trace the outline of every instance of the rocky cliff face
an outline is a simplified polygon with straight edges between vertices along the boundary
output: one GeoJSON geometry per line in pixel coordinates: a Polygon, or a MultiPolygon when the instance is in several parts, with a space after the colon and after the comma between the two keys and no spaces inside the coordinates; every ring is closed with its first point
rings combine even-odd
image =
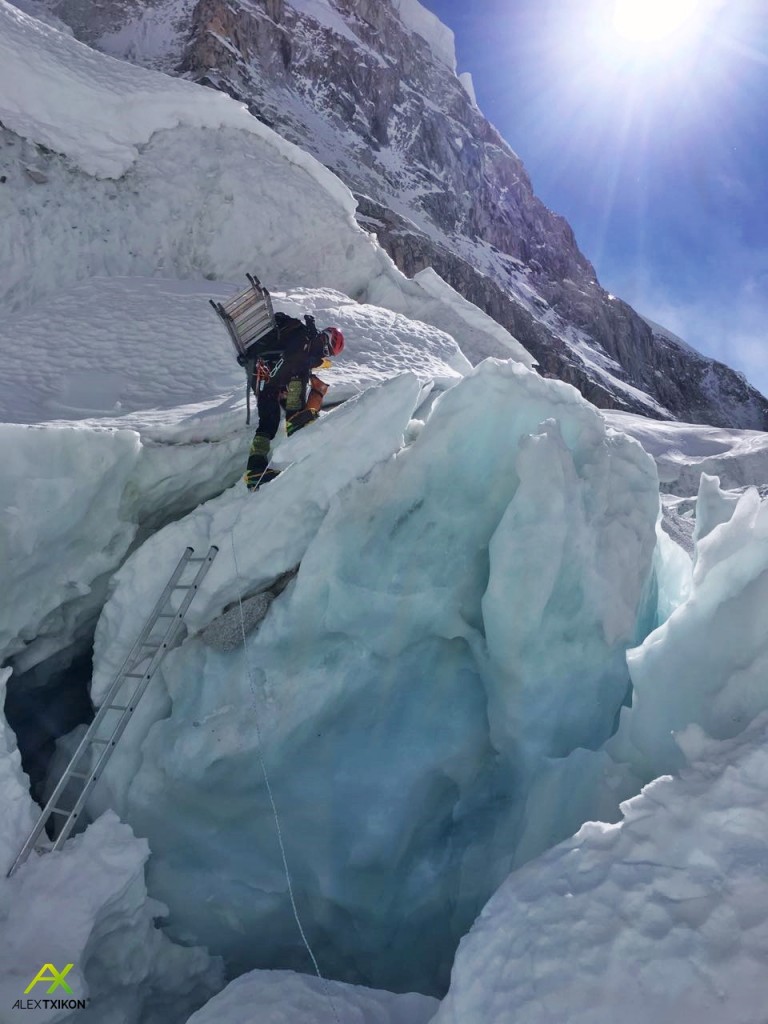
{"type": "Polygon", "coordinates": [[[101,0],[44,0],[47,10],[67,22],[80,37],[107,52],[217,87],[246,102],[254,114],[330,166],[358,196],[360,222],[375,235],[408,275],[430,265],[454,287],[510,330],[538,359],[542,373],[569,381],[597,406],[637,411],[646,415],[768,430],[768,402],[738,373],[693,351],[673,336],[648,324],[629,306],[603,291],[588,260],[579,252],[570,226],[536,199],[522,162],[476,107],[471,92],[456,75],[451,33],[415,0],[101,0]]]}

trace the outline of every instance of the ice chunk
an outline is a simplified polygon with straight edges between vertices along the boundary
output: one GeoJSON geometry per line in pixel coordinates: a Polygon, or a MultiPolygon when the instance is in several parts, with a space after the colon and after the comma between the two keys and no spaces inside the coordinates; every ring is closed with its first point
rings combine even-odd
{"type": "Polygon", "coordinates": [[[768,851],[768,717],[764,716],[736,740],[697,746],[702,759],[678,778],[661,778],[624,806],[624,820],[619,824],[587,823],[576,836],[511,875],[489,902],[458,950],[449,991],[434,1019],[434,1024],[481,1021],[485,1024],[541,1024],[545,1021],[585,1024],[649,1024],[720,1024],[724,1021],[748,1024],[765,1018],[765,958],[768,947],[768,883],[764,869],[768,851]]]}
{"type": "MultiPolygon", "coordinates": [[[[396,379],[292,438],[277,454],[288,470],[255,497],[235,489],[150,539],[122,569],[98,630],[96,700],[183,545],[220,544],[220,553],[193,607],[192,630],[200,630],[238,595],[255,593],[300,559],[299,572],[248,639],[248,651],[215,652],[193,636],[167,659],[110,762],[102,792],[153,846],[149,889],[170,906],[169,934],[187,940],[200,936],[237,971],[268,966],[308,969],[293,919],[270,806],[261,775],[259,737],[281,819],[294,894],[323,970],[336,979],[437,993],[446,982],[456,943],[494,887],[507,875],[526,824],[533,846],[563,838],[558,812],[574,785],[602,785],[610,769],[575,758],[576,772],[558,774],[541,807],[527,797],[545,757],[601,743],[612,727],[629,685],[623,650],[633,641],[652,566],[659,491],[652,461],[636,443],[606,431],[599,414],[569,386],[543,379],[515,363],[489,360],[437,399],[425,424],[406,449],[399,446],[419,393],[414,379],[396,379]],[[577,622],[583,637],[559,659],[556,651],[569,621],[577,622]],[[551,726],[541,721],[542,709],[564,707],[551,726]],[[541,484],[533,471],[536,446],[543,448],[541,484]],[[205,891],[205,899],[189,901],[189,891],[205,891]],[[240,577],[233,571],[233,534],[240,577]]],[[[591,796],[572,805],[592,808],[591,796]]]]}
{"type": "Polygon", "coordinates": [[[254,971],[237,979],[189,1019],[188,1024],[247,1024],[257,1013],[259,1024],[319,1024],[336,1020],[340,1024],[427,1024],[433,1017],[439,1005],[436,999],[413,993],[399,995],[331,981],[322,981],[316,977],[285,971],[254,971]]]}
{"type": "Polygon", "coordinates": [[[693,536],[695,542],[702,540],[717,526],[728,521],[731,517],[738,501],[739,494],[730,494],[720,489],[720,482],[718,477],[702,473],[700,478],[699,489],[696,505],[696,516],[693,536]]]}
{"type": "Polygon", "coordinates": [[[753,488],[742,494],[729,519],[712,529],[697,543],[697,556],[690,595],[663,625],[627,656],[634,689],[632,707],[623,711],[620,731],[611,746],[617,757],[632,762],[645,779],[680,766],[684,757],[675,742],[673,733],[695,722],[711,736],[721,739],[737,735],[760,713],[768,708],[768,636],[765,629],[764,610],[768,602],[768,505],[753,488]]]}
{"type": "Polygon", "coordinates": [[[96,608],[88,608],[88,591],[95,578],[117,567],[135,535],[136,524],[124,504],[126,483],[136,468],[140,447],[138,436],[131,431],[89,430],[68,427],[35,429],[22,426],[0,425],[4,455],[0,471],[0,492],[3,496],[4,512],[0,529],[0,553],[5,572],[0,623],[0,657],[6,659],[33,643],[43,654],[28,653],[29,665],[48,652],[45,638],[56,638],[55,645],[66,646],[76,632],[78,616],[95,615],[96,608]]]}
{"type": "MultiPolygon", "coordinates": [[[[0,793],[2,797],[3,814],[0,818],[0,877],[4,876],[14,861],[36,820],[35,807],[29,795],[28,781],[21,768],[21,763],[15,736],[7,724],[4,714],[0,714],[0,793]]],[[[5,703],[5,686],[11,675],[11,669],[0,669],[0,709],[5,703]]]]}
{"type": "MultiPolygon", "coordinates": [[[[33,857],[9,879],[0,878],[0,1003],[8,1009],[18,1000],[44,963],[75,965],[67,975],[74,999],[88,999],[88,1008],[71,1015],[86,1020],[124,1024],[140,1020],[146,1024],[184,1024],[190,1014],[224,984],[220,961],[210,958],[204,949],[174,945],[157,927],[154,919],[163,917],[166,908],[147,896],[143,869],[149,853],[146,841],[137,838],[109,812],[60,852],[33,857]]],[[[40,1007],[24,1015],[31,1022],[70,1019],[70,1015],[40,1007]]],[[[41,986],[31,996],[43,997],[41,986]]]]}

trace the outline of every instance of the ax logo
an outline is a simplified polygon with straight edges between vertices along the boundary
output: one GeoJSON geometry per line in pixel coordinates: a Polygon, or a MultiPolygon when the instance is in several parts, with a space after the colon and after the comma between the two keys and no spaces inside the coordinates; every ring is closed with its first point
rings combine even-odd
{"type": "Polygon", "coordinates": [[[59,971],[51,963],[46,963],[40,970],[24,991],[25,995],[29,993],[36,985],[42,982],[51,982],[50,986],[47,990],[47,994],[50,994],[60,987],[67,993],[72,995],[72,989],[64,979],[74,965],[70,963],[65,966],[63,970],[59,971]]]}

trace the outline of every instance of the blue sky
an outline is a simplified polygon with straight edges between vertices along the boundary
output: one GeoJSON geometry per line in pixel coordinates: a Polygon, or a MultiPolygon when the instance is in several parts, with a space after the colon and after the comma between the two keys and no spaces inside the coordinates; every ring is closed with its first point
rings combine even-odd
{"type": "Polygon", "coordinates": [[[694,12],[674,33],[652,42],[620,33],[614,24],[615,0],[421,0],[455,31],[459,70],[472,72],[480,107],[524,161],[538,197],[572,224],[580,247],[595,266],[602,285],[706,353],[742,371],[765,395],[768,389],[768,0],[642,0],[643,10],[674,11],[676,4],[687,4],[694,12]]]}

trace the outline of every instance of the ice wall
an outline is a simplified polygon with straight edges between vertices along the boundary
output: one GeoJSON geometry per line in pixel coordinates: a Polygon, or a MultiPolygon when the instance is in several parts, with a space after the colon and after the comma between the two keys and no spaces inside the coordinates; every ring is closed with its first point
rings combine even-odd
{"type": "Polygon", "coordinates": [[[610,747],[615,756],[633,765],[645,779],[679,768],[685,760],[674,734],[692,723],[701,726],[709,736],[722,739],[738,735],[759,714],[768,709],[768,638],[763,611],[768,603],[768,501],[761,500],[756,490],[748,488],[734,506],[724,495],[714,498],[711,481],[702,480],[702,492],[708,510],[716,500],[723,522],[708,521],[707,531],[698,542],[690,596],[642,645],[627,655],[634,688],[632,708],[623,711],[621,727],[610,747]]]}
{"type": "Polygon", "coordinates": [[[658,498],[654,464],[636,444],[606,431],[599,415],[568,386],[545,380],[514,364],[488,361],[441,397],[408,448],[400,448],[419,390],[398,380],[333,413],[280,448],[283,475],[254,498],[235,489],[152,538],[122,569],[99,626],[94,695],[97,701],[163,578],[185,544],[219,543],[221,551],[193,607],[192,630],[201,630],[241,593],[254,593],[300,560],[299,573],[249,640],[250,680],[242,653],[214,651],[194,637],[170,656],[114,756],[102,801],[109,799],[153,848],[149,888],[171,906],[170,935],[201,936],[237,970],[278,965],[306,972],[306,956],[297,938],[257,756],[256,720],[280,812],[298,905],[320,961],[333,978],[384,988],[438,992],[447,979],[455,944],[510,866],[526,828],[548,844],[566,835],[553,811],[593,770],[587,765],[560,781],[548,804],[527,805],[530,785],[545,761],[606,740],[630,685],[622,653],[633,641],[652,566],[658,498]],[[562,637],[568,621],[578,624],[580,643],[562,637]],[[205,891],[205,899],[188,901],[189,891],[205,891]],[[241,578],[233,571],[233,539],[241,578]]]}
{"type": "Polygon", "coordinates": [[[619,825],[588,822],[574,837],[510,876],[490,901],[459,948],[448,993],[433,1023],[536,1024],[565,1021],[571,1024],[649,1024],[755,1024],[765,1018],[765,957],[768,940],[768,885],[764,868],[768,851],[768,719],[764,714],[735,740],[707,741],[698,729],[688,730],[682,741],[693,765],[676,777],[661,777],[623,807],[624,819],[619,825]]]}

